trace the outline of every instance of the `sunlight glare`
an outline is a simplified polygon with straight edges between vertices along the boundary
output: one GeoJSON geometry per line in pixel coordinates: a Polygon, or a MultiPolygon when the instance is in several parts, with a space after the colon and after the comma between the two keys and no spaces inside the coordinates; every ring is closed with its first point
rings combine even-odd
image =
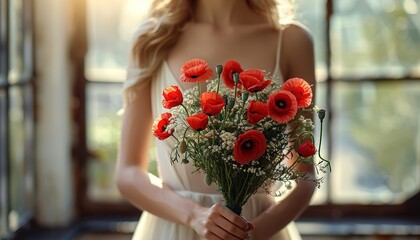
{"type": "Polygon", "coordinates": [[[407,13],[410,14],[414,15],[418,13],[418,6],[416,1],[414,0],[405,0],[403,4],[404,4],[404,8],[407,13]]]}

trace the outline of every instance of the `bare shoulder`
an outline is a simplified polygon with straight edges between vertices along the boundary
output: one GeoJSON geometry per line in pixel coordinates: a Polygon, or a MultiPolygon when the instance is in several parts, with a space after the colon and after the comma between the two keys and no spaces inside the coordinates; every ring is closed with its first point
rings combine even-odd
{"type": "Polygon", "coordinates": [[[315,82],[314,65],[315,65],[314,58],[314,50],[312,34],[308,28],[302,24],[298,22],[291,22],[283,26],[283,43],[282,47],[283,51],[282,56],[282,68],[285,78],[288,78],[297,76],[301,77],[305,79],[312,84],[315,82]]]}
{"type": "Polygon", "coordinates": [[[310,47],[313,45],[313,41],[312,34],[308,28],[304,25],[296,21],[291,21],[286,24],[283,25],[283,27],[284,35],[283,33],[284,44],[290,47],[310,47]]]}

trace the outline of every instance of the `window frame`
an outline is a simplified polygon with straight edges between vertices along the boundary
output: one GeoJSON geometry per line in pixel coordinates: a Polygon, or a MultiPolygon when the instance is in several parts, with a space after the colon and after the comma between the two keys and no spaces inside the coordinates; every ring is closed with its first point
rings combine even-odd
{"type": "Polygon", "coordinates": [[[9,186],[8,182],[9,176],[9,165],[8,161],[9,157],[9,146],[8,142],[9,136],[9,132],[8,121],[9,117],[8,110],[9,100],[7,88],[8,88],[8,78],[7,80],[8,66],[8,37],[9,25],[8,21],[9,17],[8,5],[8,1],[1,1],[0,4],[0,53],[0,91],[4,92],[4,101],[1,107],[6,107],[4,114],[0,114],[0,127],[4,127],[0,133],[0,141],[2,152],[0,156],[0,176],[5,176],[0,179],[0,237],[6,236],[10,234],[8,228],[9,223],[7,215],[9,208],[9,186]]]}
{"type": "MultiPolygon", "coordinates": [[[[403,218],[416,219],[420,214],[420,206],[416,203],[420,202],[420,190],[414,195],[401,204],[394,204],[390,205],[382,204],[369,205],[355,204],[333,204],[331,194],[331,181],[328,181],[325,187],[327,188],[327,198],[324,204],[316,205],[310,205],[300,217],[300,219],[344,219],[367,218],[403,218]]],[[[331,105],[332,99],[333,85],[343,82],[348,83],[375,82],[386,81],[399,81],[404,79],[420,81],[420,79],[412,74],[398,78],[385,76],[381,77],[358,78],[354,79],[347,77],[333,77],[331,69],[332,52],[330,35],[331,31],[331,20],[334,13],[334,0],[326,0],[326,10],[325,21],[326,27],[325,31],[326,47],[326,76],[324,81],[317,84],[326,84],[326,103],[327,117],[330,122],[334,121],[334,112],[331,105]]],[[[334,144],[332,134],[332,124],[327,124],[326,129],[327,138],[330,140],[327,149],[327,155],[331,157],[334,144]]],[[[332,159],[332,165],[334,164],[332,159]]]]}
{"type": "MultiPolygon", "coordinates": [[[[73,40],[71,44],[71,57],[74,68],[74,73],[72,89],[72,95],[73,99],[77,99],[78,104],[73,104],[72,107],[73,124],[74,128],[73,137],[72,156],[74,168],[73,176],[76,188],[75,193],[76,210],[79,216],[99,217],[106,216],[126,216],[135,217],[139,216],[140,211],[127,202],[119,203],[95,202],[91,201],[88,197],[87,188],[88,184],[87,171],[87,163],[95,154],[88,149],[87,142],[87,126],[86,97],[87,87],[89,83],[85,75],[85,57],[87,53],[88,46],[87,19],[87,4],[86,0],[74,0],[73,2],[78,10],[74,12],[75,25],[79,34],[73,40]],[[107,211],[102,210],[107,209],[107,211]]],[[[93,84],[115,84],[111,82],[96,82],[93,84]]]]}
{"type": "Polygon", "coordinates": [[[16,27],[18,31],[22,34],[22,42],[18,44],[19,51],[18,56],[22,58],[22,72],[17,75],[12,81],[10,74],[11,68],[11,50],[10,35],[12,32],[11,27],[11,18],[15,9],[11,9],[14,0],[0,1],[0,90],[1,98],[0,111],[5,111],[0,113],[0,150],[1,148],[0,158],[0,238],[11,238],[20,229],[29,223],[33,219],[34,213],[35,197],[34,193],[35,189],[35,114],[35,90],[34,75],[33,22],[33,2],[28,0],[22,1],[22,8],[20,14],[17,14],[20,22],[16,27]],[[22,121],[24,138],[22,141],[24,154],[23,159],[22,173],[25,180],[25,190],[22,191],[26,198],[24,212],[18,214],[18,220],[11,221],[12,201],[12,185],[11,160],[13,162],[10,142],[12,138],[10,129],[11,125],[10,113],[11,107],[11,96],[10,92],[17,88],[21,92],[18,98],[22,101],[20,107],[23,113],[23,119],[22,121]],[[26,180],[30,181],[30,186],[27,186],[26,180]]]}

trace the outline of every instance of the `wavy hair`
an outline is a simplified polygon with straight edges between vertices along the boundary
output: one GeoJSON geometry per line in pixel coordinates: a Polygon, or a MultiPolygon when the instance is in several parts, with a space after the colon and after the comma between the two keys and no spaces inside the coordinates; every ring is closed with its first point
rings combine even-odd
{"type": "MultiPolygon", "coordinates": [[[[135,40],[131,53],[132,61],[141,71],[138,71],[137,81],[152,79],[154,75],[161,65],[166,57],[168,51],[176,42],[185,24],[189,21],[193,20],[193,10],[197,0],[153,0],[149,13],[149,20],[141,28],[135,40]]],[[[280,19],[284,18],[284,14],[280,17],[278,5],[278,0],[246,0],[251,9],[260,14],[266,16],[268,23],[275,28],[280,28],[280,19]]],[[[282,8],[286,5],[292,5],[291,0],[281,0],[282,8]],[[284,4],[285,1],[291,4],[284,4]]]]}

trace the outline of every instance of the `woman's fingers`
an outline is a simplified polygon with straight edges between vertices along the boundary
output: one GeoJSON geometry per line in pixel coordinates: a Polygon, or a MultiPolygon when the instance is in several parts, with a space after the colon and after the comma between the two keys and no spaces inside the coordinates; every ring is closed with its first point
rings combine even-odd
{"type": "Polygon", "coordinates": [[[207,222],[206,227],[209,231],[204,236],[208,239],[212,239],[210,238],[214,236],[213,235],[217,237],[216,239],[230,240],[240,240],[247,239],[248,235],[246,234],[244,235],[240,233],[237,232],[235,233],[243,236],[236,236],[233,232],[229,232],[226,228],[228,226],[234,226],[226,220],[225,220],[226,225],[224,226],[217,225],[221,223],[220,219],[219,219],[214,222],[210,219],[208,220],[211,220],[207,222]]]}
{"type": "Polygon", "coordinates": [[[248,235],[247,231],[250,230],[248,222],[242,218],[231,211],[227,208],[220,204],[215,204],[210,208],[200,207],[196,210],[192,220],[191,221],[191,227],[202,237],[209,240],[239,240],[248,239],[248,235]]]}
{"type": "Polygon", "coordinates": [[[208,240],[223,240],[223,239],[219,237],[212,232],[210,231],[206,231],[208,232],[205,232],[203,237],[208,240]]]}
{"type": "Polygon", "coordinates": [[[244,230],[247,230],[248,228],[248,222],[246,221],[241,217],[234,213],[230,210],[219,203],[216,204],[212,206],[216,211],[220,213],[220,215],[227,219],[229,221],[234,224],[240,228],[244,230]]]}
{"type": "Polygon", "coordinates": [[[234,213],[225,207],[219,204],[215,204],[211,210],[215,210],[210,213],[209,218],[210,222],[214,223],[218,228],[214,229],[219,237],[228,237],[232,236],[234,238],[225,238],[228,239],[246,239],[248,236],[247,229],[248,231],[248,224],[245,220],[234,213]]]}

